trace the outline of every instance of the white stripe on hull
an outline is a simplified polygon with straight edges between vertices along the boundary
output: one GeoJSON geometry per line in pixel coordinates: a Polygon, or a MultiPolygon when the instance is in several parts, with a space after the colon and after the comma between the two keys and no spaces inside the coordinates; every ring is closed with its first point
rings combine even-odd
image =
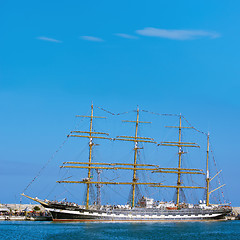
{"type": "MultiPolygon", "coordinates": [[[[71,215],[79,216],[80,220],[82,215],[83,216],[82,220],[87,219],[86,217],[89,216],[89,219],[93,220],[96,218],[96,220],[124,220],[172,220],[177,220],[204,219],[208,219],[215,218],[223,214],[220,213],[211,214],[205,214],[177,215],[171,215],[171,213],[168,214],[170,215],[155,215],[157,214],[149,215],[147,214],[143,215],[135,214],[137,215],[130,214],[132,213],[128,214],[98,213],[91,213],[87,211],[82,212],[76,211],[57,209],[52,209],[48,208],[47,210],[51,212],[66,214],[71,215]]],[[[77,220],[76,218],[70,219],[72,218],[68,219],[65,220],[77,220]]],[[[57,220],[59,219],[54,219],[57,220]]]]}

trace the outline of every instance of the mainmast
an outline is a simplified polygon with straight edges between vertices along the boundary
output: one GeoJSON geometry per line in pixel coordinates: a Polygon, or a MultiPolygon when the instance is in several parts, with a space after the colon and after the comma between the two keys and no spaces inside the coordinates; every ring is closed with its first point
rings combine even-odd
{"type": "Polygon", "coordinates": [[[151,138],[138,137],[138,131],[139,123],[150,123],[152,122],[147,122],[139,121],[139,107],[137,107],[137,114],[136,121],[131,121],[125,120],[122,122],[126,122],[135,123],[135,135],[134,137],[130,136],[117,136],[116,140],[131,141],[132,141],[135,143],[134,148],[134,162],[133,166],[134,166],[133,170],[132,187],[132,207],[136,206],[135,205],[135,198],[136,184],[138,179],[136,175],[137,171],[137,154],[139,149],[141,149],[138,146],[138,142],[139,142],[157,143],[153,141],[155,140],[151,138]]]}

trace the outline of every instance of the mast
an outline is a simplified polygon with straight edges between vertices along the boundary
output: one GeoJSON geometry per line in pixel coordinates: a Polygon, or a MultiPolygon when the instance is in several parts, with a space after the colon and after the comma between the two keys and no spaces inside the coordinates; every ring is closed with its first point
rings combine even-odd
{"type": "Polygon", "coordinates": [[[117,136],[116,140],[131,141],[132,141],[135,143],[134,148],[134,160],[133,169],[132,188],[132,207],[136,206],[135,205],[135,198],[136,184],[138,179],[137,176],[137,170],[139,170],[137,167],[137,157],[138,149],[140,149],[138,146],[138,142],[144,142],[155,143],[154,140],[155,139],[150,138],[138,137],[138,131],[139,123],[149,123],[151,122],[147,122],[139,121],[139,107],[137,107],[137,114],[136,121],[129,121],[125,120],[122,122],[128,122],[135,123],[135,135],[134,137],[128,136],[117,136]],[[121,137],[121,139],[117,138],[120,137],[121,137]]]}
{"type": "MultiPolygon", "coordinates": [[[[178,160],[177,183],[176,190],[177,194],[177,198],[176,205],[179,206],[180,200],[180,189],[182,189],[181,174],[183,174],[182,170],[184,169],[182,167],[181,169],[182,161],[182,154],[186,153],[181,149],[184,147],[199,147],[197,148],[201,147],[196,144],[197,143],[187,142],[182,142],[181,136],[182,132],[182,129],[193,129],[193,127],[183,127],[182,124],[182,117],[180,113],[179,118],[179,126],[165,126],[168,128],[178,128],[178,133],[179,131],[178,138],[178,142],[162,142],[158,145],[165,146],[177,146],[178,148],[178,160]]],[[[197,174],[189,170],[189,172],[185,172],[183,173],[190,174],[197,174]]],[[[161,170],[157,172],[163,172],[161,170]]]]}
{"type": "MultiPolygon", "coordinates": [[[[179,170],[178,171],[177,186],[180,186],[181,184],[181,170],[180,172],[181,164],[181,157],[183,153],[182,151],[182,147],[180,145],[178,148],[178,153],[179,157],[178,166],[179,170]]],[[[181,126],[182,128],[181,123],[181,115],[180,113],[179,122],[179,144],[181,141],[181,126]]],[[[179,205],[180,199],[179,194],[180,196],[180,189],[179,187],[175,190],[177,190],[177,206],[179,205]]]]}
{"type": "Polygon", "coordinates": [[[214,178],[220,174],[222,170],[218,171],[212,178],[210,178],[209,169],[209,150],[210,146],[209,141],[209,134],[208,132],[207,139],[207,149],[206,166],[206,205],[209,206],[210,204],[209,200],[210,194],[221,188],[227,184],[224,184],[218,187],[213,190],[210,191],[210,183],[214,178]]]}
{"type": "MultiPolygon", "coordinates": [[[[98,182],[98,184],[96,184],[97,190],[97,205],[100,206],[101,206],[101,186],[98,182]]],[[[100,175],[102,171],[98,169],[96,169],[97,175],[97,181],[100,182],[101,180],[100,175]]]]}
{"type": "Polygon", "coordinates": [[[206,205],[209,206],[209,182],[210,184],[209,169],[208,165],[209,157],[209,134],[208,132],[207,139],[207,151],[206,166],[206,205]]]}
{"type": "Polygon", "coordinates": [[[111,139],[106,137],[94,136],[97,134],[103,134],[108,136],[109,135],[108,133],[98,132],[94,132],[93,129],[93,118],[106,118],[104,117],[94,116],[93,113],[93,104],[91,104],[91,115],[89,116],[81,116],[77,115],[77,117],[84,117],[90,118],[90,125],[89,132],[85,131],[73,131],[70,133],[76,133],[89,134],[87,135],[79,135],[71,134],[68,136],[74,137],[78,137],[89,138],[89,150],[88,167],[87,183],[86,203],[86,209],[90,208],[89,207],[90,193],[90,183],[92,176],[91,177],[91,172],[92,166],[91,168],[92,160],[92,150],[94,145],[93,140],[93,138],[104,139],[111,139]]]}
{"type": "MultiPolygon", "coordinates": [[[[137,155],[138,147],[138,143],[136,140],[134,148],[134,164],[133,177],[132,182],[133,180],[132,191],[132,207],[134,207],[135,201],[135,193],[136,185],[134,184],[137,180],[136,175],[136,171],[137,155]]],[[[137,139],[138,130],[139,118],[139,108],[137,108],[137,117],[136,121],[135,134],[135,139],[137,139]]]]}
{"type": "MultiPolygon", "coordinates": [[[[90,124],[89,137],[90,135],[89,142],[89,167],[91,166],[92,156],[92,152],[93,142],[91,137],[92,135],[92,130],[93,114],[93,104],[91,104],[91,111],[90,124]]],[[[87,184],[87,188],[86,205],[87,210],[89,206],[89,196],[90,186],[91,185],[87,184]]],[[[88,178],[90,181],[91,177],[91,168],[89,168],[88,171],[88,178]]]]}

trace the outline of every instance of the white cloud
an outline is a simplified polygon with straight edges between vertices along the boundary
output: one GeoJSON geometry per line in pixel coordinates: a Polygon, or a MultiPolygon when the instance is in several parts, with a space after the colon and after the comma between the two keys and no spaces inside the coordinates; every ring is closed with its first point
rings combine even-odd
{"type": "Polygon", "coordinates": [[[115,35],[123,38],[130,39],[138,39],[138,37],[136,36],[131,35],[123,33],[116,33],[115,35]]]}
{"type": "Polygon", "coordinates": [[[37,37],[38,40],[48,41],[51,42],[62,43],[62,41],[55,39],[42,36],[41,37],[37,37]]]}
{"type": "Polygon", "coordinates": [[[84,40],[96,42],[103,42],[104,40],[100,38],[92,36],[81,36],[80,38],[84,40]]]}
{"type": "Polygon", "coordinates": [[[170,30],[164,29],[152,28],[148,27],[141,30],[136,30],[136,33],[140,35],[154,37],[165,38],[179,40],[185,40],[194,39],[202,37],[216,38],[220,36],[218,33],[209,31],[199,30],[170,30]]]}

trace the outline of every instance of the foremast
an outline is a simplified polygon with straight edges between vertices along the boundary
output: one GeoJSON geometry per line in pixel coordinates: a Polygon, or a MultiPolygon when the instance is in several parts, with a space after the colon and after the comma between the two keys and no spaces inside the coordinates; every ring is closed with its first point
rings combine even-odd
{"type": "MultiPolygon", "coordinates": [[[[100,134],[103,135],[109,135],[108,133],[100,132],[94,132],[93,129],[93,119],[96,118],[100,118],[105,119],[105,117],[95,116],[93,114],[93,104],[91,104],[91,115],[89,116],[85,116],[77,115],[77,117],[90,118],[90,125],[89,132],[85,131],[72,131],[70,135],[68,136],[72,137],[76,137],[89,138],[89,150],[88,173],[87,177],[88,176],[86,180],[90,181],[91,179],[91,173],[92,167],[91,169],[92,157],[92,150],[94,145],[93,140],[93,138],[104,139],[111,139],[107,137],[95,136],[100,134]],[[87,134],[89,135],[81,135],[71,134],[73,133],[78,133],[87,134]]],[[[89,203],[90,187],[90,183],[87,183],[86,203],[86,209],[90,208],[89,207],[89,203]]]]}

